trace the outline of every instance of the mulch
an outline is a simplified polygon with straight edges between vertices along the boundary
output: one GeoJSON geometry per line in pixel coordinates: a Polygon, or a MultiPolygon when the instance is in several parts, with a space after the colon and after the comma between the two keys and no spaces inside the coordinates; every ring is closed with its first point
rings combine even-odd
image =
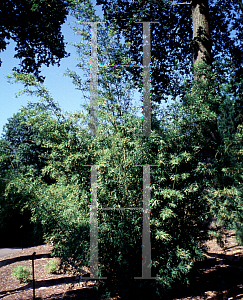
{"type": "MultiPolygon", "coordinates": [[[[49,244],[28,248],[16,253],[0,258],[0,299],[9,300],[26,300],[33,299],[33,283],[21,283],[12,277],[11,273],[13,268],[18,265],[26,265],[31,271],[32,261],[32,254],[36,252],[34,261],[35,265],[35,293],[36,299],[61,300],[77,299],[90,300],[99,300],[99,296],[92,287],[96,282],[89,280],[78,281],[78,277],[74,277],[72,273],[62,274],[47,274],[44,268],[45,264],[52,259],[50,255],[52,246],[49,244]],[[72,284],[73,283],[75,278],[76,282],[72,284]]],[[[206,245],[208,248],[204,261],[196,262],[194,267],[195,277],[190,287],[186,289],[179,289],[172,294],[170,299],[185,300],[203,300],[230,299],[228,300],[239,299],[243,299],[243,247],[237,245],[234,232],[229,230],[224,230],[226,243],[223,249],[218,246],[215,240],[207,241],[206,245]]],[[[84,267],[84,272],[88,277],[89,269],[84,267]]],[[[108,300],[119,300],[119,296],[108,300]]]]}
{"type": "MultiPolygon", "coordinates": [[[[19,265],[23,265],[32,270],[32,255],[35,251],[34,262],[35,290],[36,299],[69,299],[70,291],[82,290],[82,299],[89,300],[96,300],[95,295],[89,296],[94,293],[92,290],[92,286],[95,282],[84,280],[82,282],[78,282],[78,278],[76,277],[70,272],[66,274],[48,274],[45,270],[45,265],[52,259],[50,255],[52,247],[51,245],[47,244],[26,249],[1,258],[0,261],[0,299],[9,300],[21,299],[22,300],[33,299],[33,281],[26,283],[21,283],[11,275],[13,268],[19,265]],[[76,281],[73,285],[72,283],[76,281]]],[[[88,268],[84,268],[84,273],[88,274],[88,268]]]]}

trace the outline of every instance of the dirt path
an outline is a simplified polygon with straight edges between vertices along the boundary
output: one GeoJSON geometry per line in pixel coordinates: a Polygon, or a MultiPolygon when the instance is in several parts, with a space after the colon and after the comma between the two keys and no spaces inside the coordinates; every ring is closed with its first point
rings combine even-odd
{"type": "MultiPolygon", "coordinates": [[[[21,247],[14,247],[10,248],[0,248],[0,258],[11,254],[13,253],[22,251],[22,249],[21,247]]],[[[31,247],[26,247],[24,248],[23,249],[24,250],[29,248],[31,247]]]]}

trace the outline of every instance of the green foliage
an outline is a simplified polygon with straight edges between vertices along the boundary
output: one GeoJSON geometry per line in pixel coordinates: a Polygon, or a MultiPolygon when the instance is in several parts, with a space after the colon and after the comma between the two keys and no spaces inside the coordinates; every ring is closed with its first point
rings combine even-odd
{"type": "Polygon", "coordinates": [[[31,273],[27,267],[23,265],[18,265],[17,267],[13,268],[12,275],[14,277],[20,281],[20,283],[27,283],[31,280],[30,277],[31,273]]]}
{"type": "MultiPolygon", "coordinates": [[[[218,61],[211,66],[200,64],[194,68],[195,79],[193,85],[189,82],[183,83],[183,97],[161,112],[157,106],[152,105],[152,130],[150,138],[142,135],[142,118],[137,116],[132,104],[132,95],[128,92],[136,86],[126,69],[109,65],[130,64],[132,59],[127,60],[127,53],[116,34],[115,27],[101,25],[98,32],[99,47],[98,52],[99,64],[106,65],[99,70],[99,96],[96,104],[98,121],[96,135],[92,135],[89,128],[91,105],[83,105],[87,112],[76,112],[72,114],[63,114],[54,102],[44,87],[32,77],[14,73],[16,80],[24,81],[26,85],[25,92],[35,93],[43,99],[35,105],[23,108],[20,115],[25,117],[24,125],[34,129],[30,139],[36,145],[41,145],[41,149],[47,149],[44,163],[36,173],[35,167],[30,167],[24,172],[17,172],[6,181],[5,193],[6,197],[18,193],[25,196],[25,206],[32,211],[32,222],[41,224],[45,240],[54,244],[53,255],[61,259],[61,268],[65,269],[70,263],[79,273],[81,266],[90,266],[90,165],[97,165],[98,201],[98,229],[99,275],[106,276],[108,280],[99,280],[97,286],[103,295],[111,296],[117,293],[124,299],[145,299],[148,290],[152,299],[164,297],[179,285],[189,285],[194,262],[204,258],[203,241],[210,236],[206,223],[214,218],[221,224],[237,230],[237,239],[242,242],[242,148],[243,142],[241,114],[242,104],[242,77],[233,78],[238,71],[234,66],[228,70],[229,64],[218,61]],[[120,210],[119,208],[143,207],[143,174],[141,165],[150,164],[151,196],[150,204],[151,208],[150,223],[152,265],[151,269],[153,280],[133,280],[142,275],[142,239],[143,217],[142,210],[120,210]],[[225,71],[229,74],[228,78],[224,77],[225,71]],[[111,208],[104,211],[100,208],[111,208]],[[239,93],[235,93],[238,85],[239,93]]],[[[90,30],[84,21],[99,21],[89,2],[74,1],[76,6],[73,12],[78,21],[75,29],[82,37],[81,43],[76,45],[81,56],[79,66],[89,71],[86,66],[90,53],[90,30]]],[[[75,72],[68,69],[67,73],[82,92],[89,91],[89,77],[86,82],[75,72]]],[[[211,233],[220,237],[216,227],[211,233]]],[[[8,163],[7,157],[3,156],[4,164],[8,163]]]]}
{"type": "MultiPolygon", "coordinates": [[[[40,226],[36,223],[34,227],[29,221],[31,214],[30,206],[28,204],[32,198],[29,193],[18,189],[19,184],[25,174],[40,175],[42,180],[48,184],[52,184],[52,179],[46,175],[42,175],[41,169],[44,168],[48,156],[51,151],[47,148],[43,147],[39,141],[39,131],[37,127],[33,125],[26,124],[26,117],[19,112],[10,118],[4,128],[3,135],[0,144],[0,160],[2,187],[0,201],[0,218],[1,216],[0,228],[3,239],[0,243],[5,243],[5,245],[11,246],[23,243],[26,245],[41,243],[43,241],[40,226]],[[14,218],[15,222],[12,221],[14,218]]],[[[44,105],[40,103],[36,105],[33,103],[28,105],[28,109],[33,109],[37,106],[42,111],[48,110],[48,104],[44,105]]]]}
{"type": "Polygon", "coordinates": [[[50,274],[56,274],[59,269],[59,261],[56,259],[52,259],[52,260],[48,262],[45,266],[45,271],[50,274]]]}
{"type": "Polygon", "coordinates": [[[2,29],[0,40],[0,51],[5,50],[9,40],[12,39],[17,43],[16,48],[16,53],[14,57],[21,59],[20,70],[23,72],[39,74],[41,65],[44,64],[48,66],[51,64],[58,63],[62,57],[67,56],[61,31],[61,26],[64,22],[68,13],[68,7],[71,1],[57,0],[46,1],[36,0],[24,0],[20,1],[12,0],[3,0],[0,4],[0,25],[2,29]]]}
{"type": "Polygon", "coordinates": [[[141,211],[99,210],[98,218],[99,230],[98,236],[99,246],[99,273],[109,278],[99,282],[99,289],[104,294],[117,292],[126,299],[137,297],[141,300],[147,289],[151,290],[151,296],[163,295],[179,282],[187,284],[194,261],[201,258],[203,253],[200,244],[203,215],[205,205],[200,195],[204,187],[199,173],[197,183],[192,175],[199,161],[191,152],[194,146],[186,136],[181,134],[181,128],[161,119],[159,129],[153,129],[151,138],[142,136],[142,120],[134,114],[133,109],[122,110],[115,100],[111,101],[112,111],[105,106],[109,97],[98,100],[100,105],[98,111],[99,123],[96,136],[91,136],[87,127],[89,120],[88,114],[78,113],[67,115],[62,119],[51,116],[51,112],[41,111],[40,106],[36,106],[35,110],[25,109],[26,124],[35,124],[39,131],[42,145],[51,149],[46,166],[42,170],[42,175],[47,174],[55,181],[50,185],[46,184],[40,175],[29,172],[16,181],[14,187],[27,195],[31,195],[32,199],[28,204],[33,214],[33,222],[41,222],[46,240],[54,244],[53,255],[61,258],[63,268],[69,263],[77,269],[90,263],[90,168],[83,166],[93,164],[98,165],[98,195],[99,207],[142,207],[143,192],[142,177],[142,167],[136,166],[146,164],[159,165],[151,168],[151,234],[152,256],[152,275],[160,278],[153,281],[134,281],[134,277],[141,277],[142,261],[142,232],[143,216],[141,211]]]}
{"type": "Polygon", "coordinates": [[[9,160],[9,165],[4,164],[5,170],[14,169],[18,168],[18,172],[27,173],[28,169],[32,169],[36,172],[39,172],[44,165],[44,157],[48,154],[46,150],[41,147],[41,145],[35,144],[32,139],[34,135],[38,135],[38,129],[33,126],[27,126],[25,123],[25,117],[18,113],[8,120],[8,122],[5,126],[3,131],[3,135],[2,139],[6,142],[5,151],[5,156],[8,156],[9,160]]]}
{"type": "MultiPolygon", "coordinates": [[[[219,1],[211,0],[203,2],[193,1],[191,5],[171,5],[183,1],[168,1],[142,0],[138,1],[116,0],[98,0],[96,5],[101,5],[105,20],[109,26],[114,26],[119,30],[127,43],[129,43],[129,56],[136,65],[142,62],[142,40],[143,36],[142,25],[137,22],[146,22],[150,21],[151,37],[151,101],[162,102],[168,100],[168,96],[181,97],[186,95],[182,92],[185,80],[191,87],[194,82],[192,63],[193,29],[192,22],[192,5],[197,3],[209,3],[209,18],[212,49],[212,61],[220,59],[234,67],[237,74],[235,80],[241,76],[242,72],[242,17],[243,13],[239,5],[240,1],[219,1]]],[[[133,74],[133,80],[137,83],[141,91],[143,85],[142,68],[130,68],[127,70],[133,74]]],[[[230,69],[224,69],[224,79],[230,75],[230,69]]]]}

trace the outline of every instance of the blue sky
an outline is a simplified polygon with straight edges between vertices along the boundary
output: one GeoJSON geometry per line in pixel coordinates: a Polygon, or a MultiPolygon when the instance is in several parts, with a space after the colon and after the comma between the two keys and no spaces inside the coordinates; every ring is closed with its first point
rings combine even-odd
{"type": "MultiPolygon", "coordinates": [[[[86,100],[83,99],[81,91],[77,90],[69,77],[63,75],[68,68],[75,71],[80,75],[82,71],[76,67],[78,54],[77,56],[75,46],[70,45],[70,43],[79,42],[80,40],[79,36],[74,34],[71,27],[75,25],[75,18],[68,16],[67,20],[62,26],[62,31],[67,45],[65,50],[71,54],[68,58],[61,59],[60,66],[49,66],[51,67],[42,66],[41,73],[45,78],[45,85],[54,99],[61,106],[62,110],[72,112],[81,109],[81,104],[84,104],[86,100]]],[[[21,83],[15,84],[9,84],[6,75],[11,75],[13,68],[19,65],[19,60],[14,58],[15,50],[14,52],[15,43],[11,41],[6,50],[0,53],[2,64],[0,68],[0,135],[1,135],[3,127],[7,122],[8,118],[12,118],[13,114],[18,112],[21,107],[26,105],[30,101],[36,101],[37,98],[24,95],[17,98],[14,95],[24,87],[21,83]]],[[[100,15],[102,15],[101,6],[95,6],[96,12],[100,15]]]]}
{"type": "MultiPolygon", "coordinates": [[[[62,31],[67,45],[65,50],[71,54],[68,58],[62,59],[59,66],[42,67],[41,73],[45,78],[45,85],[56,102],[58,102],[63,111],[73,112],[82,109],[81,105],[88,101],[84,99],[81,91],[77,90],[69,77],[63,75],[68,68],[75,71],[80,75],[82,75],[81,70],[76,67],[78,54],[77,56],[75,46],[69,44],[80,41],[80,37],[74,34],[71,27],[74,26],[75,18],[68,16],[67,20],[62,27],[62,31]]],[[[19,111],[20,108],[27,105],[28,101],[36,101],[37,98],[24,95],[17,98],[14,95],[24,87],[21,83],[15,84],[9,84],[6,75],[11,75],[13,68],[19,65],[19,60],[14,58],[13,59],[15,53],[14,48],[15,46],[12,40],[5,51],[0,53],[2,64],[0,68],[0,135],[1,135],[3,127],[12,116],[19,111]]],[[[134,97],[134,103],[137,107],[141,107],[143,101],[139,101],[141,95],[137,92],[134,97]]],[[[97,14],[102,16],[101,6],[95,6],[97,14]]],[[[141,116],[142,110],[139,108],[139,115],[141,116]]]]}
{"type": "MultiPolygon", "coordinates": [[[[72,70],[77,70],[76,66],[77,62],[76,58],[77,56],[75,47],[67,44],[66,51],[72,54],[67,58],[62,59],[59,68],[58,66],[42,67],[42,75],[46,77],[45,81],[45,85],[50,92],[54,99],[54,100],[58,102],[64,111],[74,111],[80,109],[80,105],[84,103],[81,92],[76,89],[69,77],[63,75],[68,67],[72,70]]],[[[11,42],[5,51],[1,53],[2,65],[0,68],[0,82],[1,86],[0,93],[0,133],[2,133],[3,124],[6,124],[8,118],[12,117],[21,107],[26,105],[29,102],[37,99],[26,95],[16,98],[14,94],[23,88],[23,84],[9,84],[5,75],[11,75],[13,67],[18,66],[19,60],[14,58],[14,42],[11,42]]],[[[79,41],[79,36],[75,35],[69,25],[74,25],[74,18],[68,17],[67,21],[62,27],[62,31],[66,42],[70,43],[79,41]]]]}
{"type": "MultiPolygon", "coordinates": [[[[61,59],[60,66],[48,66],[50,67],[42,66],[41,73],[45,78],[45,85],[56,102],[58,102],[63,111],[73,112],[77,110],[82,109],[81,105],[85,103],[81,91],[77,90],[69,77],[63,75],[68,68],[75,71],[79,74],[82,74],[80,69],[76,68],[78,54],[77,56],[75,46],[70,45],[70,43],[79,42],[80,40],[79,36],[74,34],[71,27],[74,26],[75,18],[68,16],[67,20],[62,27],[62,31],[66,44],[67,42],[66,51],[71,54],[68,58],[61,59]]],[[[36,101],[37,98],[24,95],[16,98],[15,94],[20,91],[23,87],[22,83],[14,84],[9,84],[6,75],[11,75],[13,68],[19,65],[19,60],[13,57],[15,53],[14,49],[15,45],[13,41],[11,41],[6,50],[1,53],[2,66],[0,68],[0,82],[1,86],[0,93],[0,135],[1,135],[3,127],[13,115],[13,114],[18,112],[21,107],[27,105],[28,101],[36,101]]],[[[137,92],[135,101],[139,100],[139,95],[137,92]]],[[[100,14],[100,7],[96,7],[99,14],[100,14]]]]}

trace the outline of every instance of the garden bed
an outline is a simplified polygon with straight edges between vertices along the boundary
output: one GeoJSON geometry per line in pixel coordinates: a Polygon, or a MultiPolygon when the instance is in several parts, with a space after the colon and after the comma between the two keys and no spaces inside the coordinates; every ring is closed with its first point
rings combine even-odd
{"type": "MultiPolygon", "coordinates": [[[[100,299],[99,295],[91,288],[96,282],[87,279],[78,282],[79,278],[74,277],[72,273],[64,274],[48,274],[45,270],[44,266],[51,260],[50,253],[52,248],[50,244],[28,248],[4,257],[0,257],[0,299],[9,300],[26,300],[32,299],[33,295],[32,282],[28,283],[19,283],[19,280],[14,279],[11,274],[14,267],[21,265],[26,265],[31,271],[32,257],[33,252],[36,252],[35,259],[35,280],[36,292],[35,290],[36,299],[72,299],[95,300],[100,299]],[[76,280],[76,283],[70,283],[76,280]]],[[[195,277],[192,288],[178,291],[177,294],[171,295],[171,299],[189,300],[200,300],[205,299],[209,300],[224,299],[243,299],[243,247],[237,246],[235,236],[233,231],[225,230],[226,247],[223,249],[217,245],[216,240],[207,241],[208,250],[204,261],[196,262],[195,267],[195,277]]],[[[89,268],[83,268],[84,273],[88,274],[89,268]]],[[[111,299],[120,299],[118,297],[111,299]]]]}

